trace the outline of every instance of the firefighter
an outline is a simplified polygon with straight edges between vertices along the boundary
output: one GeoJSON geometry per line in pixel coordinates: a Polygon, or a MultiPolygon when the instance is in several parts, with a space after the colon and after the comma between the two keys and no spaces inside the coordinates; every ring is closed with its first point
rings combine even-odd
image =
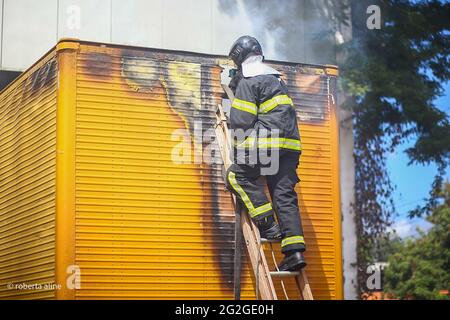
{"type": "Polygon", "coordinates": [[[281,250],[285,256],[279,267],[279,271],[297,271],[307,266],[304,257],[305,245],[299,211],[297,195],[294,188],[299,181],[296,171],[301,153],[301,145],[295,109],[284,82],[281,78],[279,72],[265,64],[261,46],[255,38],[248,36],[242,36],[232,45],[229,56],[238,68],[229,85],[235,94],[230,113],[230,126],[232,130],[234,149],[234,162],[227,173],[228,188],[240,199],[247,209],[250,216],[258,227],[262,238],[281,240],[281,250]],[[257,182],[260,176],[265,176],[272,202],[266,197],[263,186],[257,182]],[[279,226],[273,215],[276,214],[279,226]]]}

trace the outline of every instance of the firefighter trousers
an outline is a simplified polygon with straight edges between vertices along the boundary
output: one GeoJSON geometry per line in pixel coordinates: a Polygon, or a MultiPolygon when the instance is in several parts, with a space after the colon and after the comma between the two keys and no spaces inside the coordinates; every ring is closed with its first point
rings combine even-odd
{"type": "Polygon", "coordinates": [[[257,165],[251,166],[242,164],[233,164],[229,169],[227,173],[227,181],[228,187],[243,203],[248,210],[248,213],[255,222],[268,217],[275,213],[279,223],[282,235],[281,249],[284,254],[290,251],[305,251],[306,246],[304,241],[303,232],[299,211],[297,194],[294,188],[296,184],[300,181],[296,172],[299,162],[300,153],[288,151],[280,151],[279,162],[279,169],[275,174],[265,175],[272,203],[268,199],[264,190],[264,186],[256,181],[261,177],[261,166],[257,165]]]}

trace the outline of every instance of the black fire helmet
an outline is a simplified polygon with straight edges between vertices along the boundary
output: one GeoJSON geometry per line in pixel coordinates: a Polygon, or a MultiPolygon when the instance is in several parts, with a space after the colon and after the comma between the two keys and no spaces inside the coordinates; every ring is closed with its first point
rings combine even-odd
{"type": "Polygon", "coordinates": [[[233,44],[229,52],[229,56],[239,68],[241,68],[242,62],[246,60],[249,56],[254,55],[263,55],[262,48],[258,40],[250,36],[246,35],[238,38],[233,44]]]}

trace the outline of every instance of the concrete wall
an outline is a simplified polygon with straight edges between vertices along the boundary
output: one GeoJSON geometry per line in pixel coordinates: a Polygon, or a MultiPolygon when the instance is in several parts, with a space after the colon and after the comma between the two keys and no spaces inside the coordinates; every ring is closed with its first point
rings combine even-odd
{"type": "Polygon", "coordinates": [[[41,56],[54,45],[57,37],[57,31],[56,27],[57,21],[57,0],[36,1],[34,0],[3,0],[3,17],[2,40],[2,69],[13,70],[22,70],[26,68],[41,56]]]}
{"type": "Polygon", "coordinates": [[[162,47],[163,43],[163,15],[161,14],[163,9],[163,1],[154,1],[142,0],[128,1],[112,1],[112,37],[111,42],[123,44],[150,47],[162,47]]]}
{"type": "Polygon", "coordinates": [[[352,119],[352,115],[350,111],[340,108],[340,164],[341,204],[342,226],[342,242],[343,260],[344,282],[344,298],[350,300],[358,299],[358,295],[356,287],[357,283],[357,269],[356,265],[357,259],[357,239],[355,219],[355,214],[352,205],[355,200],[355,166],[353,154],[354,148],[354,143],[352,119]]]}
{"type": "MultiPolygon", "coordinates": [[[[342,247],[343,261],[344,283],[344,298],[350,300],[359,299],[357,288],[357,269],[356,265],[357,259],[357,238],[355,216],[353,205],[355,201],[355,166],[353,152],[354,154],[354,140],[353,131],[352,112],[344,107],[349,97],[343,92],[339,92],[338,96],[338,100],[340,123],[340,168],[341,200],[342,230],[342,247]]],[[[342,26],[340,32],[340,38],[342,42],[349,42],[352,37],[352,25],[347,26],[342,26]]],[[[345,59],[345,56],[337,56],[338,61],[345,59]]]]}
{"type": "Polygon", "coordinates": [[[229,47],[235,38],[245,33],[253,33],[251,24],[239,21],[239,16],[232,17],[219,9],[219,0],[70,0],[0,0],[2,5],[0,9],[0,33],[3,40],[0,47],[1,70],[23,71],[27,68],[55,44],[60,38],[69,37],[93,41],[150,47],[220,54],[227,54],[229,47]]]}

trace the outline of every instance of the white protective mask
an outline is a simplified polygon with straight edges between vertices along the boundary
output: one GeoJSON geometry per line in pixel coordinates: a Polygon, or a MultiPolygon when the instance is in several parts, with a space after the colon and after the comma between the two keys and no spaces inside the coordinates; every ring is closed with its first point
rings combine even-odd
{"type": "Polygon", "coordinates": [[[251,56],[245,60],[242,64],[242,72],[244,77],[252,77],[260,75],[280,75],[280,72],[263,63],[263,56],[259,55],[255,55],[257,56],[251,56]]]}

